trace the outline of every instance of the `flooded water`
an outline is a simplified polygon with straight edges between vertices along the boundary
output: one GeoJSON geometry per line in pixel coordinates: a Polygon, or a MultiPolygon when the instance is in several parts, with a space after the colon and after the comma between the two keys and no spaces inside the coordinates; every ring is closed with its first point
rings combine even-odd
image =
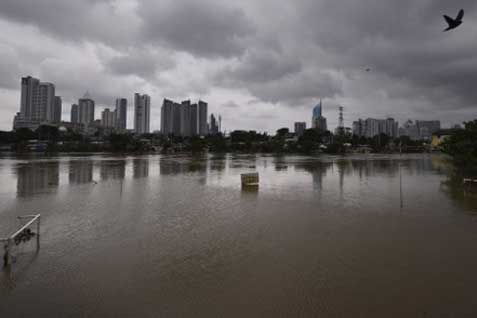
{"type": "Polygon", "coordinates": [[[31,158],[3,157],[0,162],[0,238],[16,229],[19,215],[41,213],[41,247],[37,253],[34,241],[15,247],[15,263],[9,268],[0,271],[0,317],[473,317],[477,316],[477,198],[447,184],[445,159],[437,155],[329,157],[215,156],[199,157],[171,156],[116,157],[96,155],[83,157],[31,158]],[[240,189],[240,173],[260,172],[259,189],[240,189]]]}

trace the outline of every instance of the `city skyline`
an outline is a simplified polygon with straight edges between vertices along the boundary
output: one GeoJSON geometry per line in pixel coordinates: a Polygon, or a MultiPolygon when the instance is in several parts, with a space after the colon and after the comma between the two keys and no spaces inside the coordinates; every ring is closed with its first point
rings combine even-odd
{"type": "MultiPolygon", "coordinates": [[[[4,31],[0,36],[1,57],[0,62],[0,129],[7,130],[11,127],[11,119],[18,110],[19,88],[17,79],[27,74],[55,84],[57,95],[63,97],[63,118],[67,118],[70,106],[87,90],[95,100],[97,109],[113,108],[116,97],[141,92],[160,102],[165,96],[174,100],[207,100],[212,113],[221,113],[228,130],[243,128],[270,132],[309,117],[309,107],[321,98],[328,107],[322,112],[332,130],[338,123],[334,104],[346,107],[345,126],[351,126],[352,119],[370,116],[378,118],[392,117],[401,122],[409,118],[426,119],[430,114],[447,126],[475,117],[476,94],[471,84],[475,82],[476,60],[468,58],[475,49],[473,38],[477,27],[477,3],[467,0],[458,0],[450,2],[418,1],[367,6],[347,1],[345,6],[322,0],[301,2],[295,5],[285,2],[264,3],[256,3],[248,0],[235,3],[208,0],[203,3],[187,0],[175,2],[140,0],[117,0],[93,2],[78,0],[74,4],[55,0],[47,3],[5,0],[0,3],[0,25],[4,31]],[[466,22],[454,32],[442,33],[442,14],[458,11],[462,7],[466,7],[466,22]],[[409,18],[410,23],[404,24],[369,17],[387,17],[396,13],[409,18]],[[174,29],[173,21],[189,21],[174,29]],[[117,21],[129,21],[126,27],[117,21]],[[69,20],[67,16],[75,16],[74,23],[69,20]]],[[[151,110],[151,131],[160,128],[160,104],[153,104],[151,110]]],[[[133,109],[128,107],[128,126],[132,127],[133,109]]]]}

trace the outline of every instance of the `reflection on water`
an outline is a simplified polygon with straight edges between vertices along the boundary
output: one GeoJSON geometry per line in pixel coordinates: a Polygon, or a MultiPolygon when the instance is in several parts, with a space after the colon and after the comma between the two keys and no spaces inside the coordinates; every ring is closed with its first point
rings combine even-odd
{"type": "Polygon", "coordinates": [[[74,184],[78,184],[91,183],[93,180],[93,160],[73,160],[75,161],[70,161],[69,166],[69,183],[74,184]]]}
{"type": "Polygon", "coordinates": [[[42,247],[38,255],[26,247],[11,270],[0,271],[0,317],[32,316],[43,317],[112,317],[116,316],[139,317],[256,317],[297,316],[314,317],[472,317],[476,315],[474,291],[477,284],[476,232],[477,197],[464,191],[460,182],[447,176],[448,167],[444,157],[427,155],[372,155],[337,157],[270,156],[233,154],[190,157],[184,155],[131,157],[94,156],[78,158],[0,159],[0,199],[0,231],[16,223],[16,216],[35,210],[42,214],[42,247]],[[240,173],[259,172],[260,187],[241,187],[240,173]],[[401,188],[405,199],[404,207],[400,207],[401,188]]]}
{"type": "Polygon", "coordinates": [[[52,190],[57,188],[59,184],[59,162],[39,162],[37,163],[33,162],[25,165],[21,165],[16,168],[17,178],[17,193],[19,197],[24,197],[36,194],[48,189],[52,190]]]}
{"type": "Polygon", "coordinates": [[[133,172],[134,178],[145,178],[149,176],[149,163],[148,159],[134,159],[133,162],[133,172]]]}
{"type": "Polygon", "coordinates": [[[100,174],[101,180],[105,181],[111,179],[116,179],[121,180],[125,178],[126,168],[126,162],[123,160],[105,160],[100,162],[100,174]]]}

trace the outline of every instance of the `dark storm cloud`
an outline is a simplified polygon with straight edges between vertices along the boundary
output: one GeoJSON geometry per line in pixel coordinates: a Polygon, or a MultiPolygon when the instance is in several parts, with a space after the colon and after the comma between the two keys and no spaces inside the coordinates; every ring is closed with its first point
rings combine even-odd
{"type": "Polygon", "coordinates": [[[216,1],[200,1],[188,0],[186,1],[167,1],[159,5],[156,1],[143,1],[139,10],[144,21],[145,31],[147,38],[160,44],[166,44],[178,50],[184,51],[200,57],[212,58],[217,57],[229,57],[241,54],[245,50],[244,38],[252,34],[254,30],[252,25],[252,21],[247,18],[243,10],[233,7],[229,7],[226,2],[216,1]]]}
{"type": "Polygon", "coordinates": [[[383,1],[365,0],[360,2],[345,0],[338,3],[330,1],[315,2],[307,1],[299,18],[310,22],[307,26],[301,26],[306,37],[332,57],[333,68],[349,71],[359,71],[370,66],[373,71],[387,76],[396,81],[405,81],[409,90],[395,93],[392,85],[384,88],[391,97],[427,97],[433,107],[454,107],[458,103],[460,108],[477,104],[477,96],[471,84],[477,82],[477,73],[470,71],[477,68],[477,61],[474,57],[477,47],[472,35],[476,30],[476,16],[477,2],[468,0],[446,1],[383,1]],[[441,33],[445,25],[442,14],[456,15],[460,8],[465,8],[466,14],[462,27],[451,33],[441,33]],[[312,19],[318,15],[320,19],[312,19]],[[447,102],[453,99],[453,104],[447,102]],[[323,16],[320,12],[327,12],[323,16]]]}
{"type": "MultiPolygon", "coordinates": [[[[88,90],[102,103],[110,103],[115,96],[138,90],[152,92],[158,101],[167,96],[218,96],[217,104],[230,112],[242,111],[248,107],[246,100],[252,100],[256,110],[274,102],[284,112],[303,112],[301,116],[309,116],[304,106],[310,107],[321,97],[331,106],[345,100],[352,105],[359,105],[364,116],[374,116],[378,110],[383,113],[425,114],[440,111],[459,116],[477,106],[477,91],[474,87],[477,80],[476,36],[477,32],[477,2],[469,0],[360,0],[295,0],[245,0],[228,2],[219,0],[0,0],[0,26],[9,28],[0,35],[0,87],[19,89],[19,77],[31,74],[55,83],[61,93],[74,100],[88,90]],[[465,8],[464,24],[448,34],[441,32],[446,26],[441,14],[455,16],[460,8],[465,8]],[[226,102],[236,98],[241,102],[234,100],[235,106],[226,102]],[[403,108],[396,111],[396,104],[403,108]]],[[[18,105],[12,103],[8,108],[11,114],[18,110],[18,105]]],[[[12,95],[9,100],[19,100],[12,95]]]]}
{"type": "Polygon", "coordinates": [[[48,33],[67,41],[86,40],[99,41],[110,44],[123,44],[131,39],[135,29],[131,27],[135,22],[128,12],[121,12],[118,2],[113,0],[86,0],[76,1],[54,0],[2,0],[0,3],[0,17],[7,19],[11,21],[35,26],[48,33]]]}
{"type": "Polygon", "coordinates": [[[144,79],[153,79],[158,70],[165,70],[173,68],[175,64],[174,60],[164,54],[151,54],[148,49],[143,48],[138,53],[137,51],[131,52],[125,55],[114,57],[106,63],[107,68],[114,74],[123,75],[135,75],[144,79]]]}

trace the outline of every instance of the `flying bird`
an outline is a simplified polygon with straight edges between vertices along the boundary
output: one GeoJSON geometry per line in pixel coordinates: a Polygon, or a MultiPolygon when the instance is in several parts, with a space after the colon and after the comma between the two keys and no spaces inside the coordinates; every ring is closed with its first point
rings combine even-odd
{"type": "Polygon", "coordinates": [[[370,68],[366,68],[366,72],[370,72],[372,70],[370,68]]]}
{"type": "Polygon", "coordinates": [[[461,9],[458,14],[456,18],[454,19],[446,15],[443,15],[443,16],[447,23],[449,25],[447,29],[444,30],[444,32],[454,29],[461,25],[463,22],[462,20],[464,15],[464,11],[465,10],[461,9]]]}

